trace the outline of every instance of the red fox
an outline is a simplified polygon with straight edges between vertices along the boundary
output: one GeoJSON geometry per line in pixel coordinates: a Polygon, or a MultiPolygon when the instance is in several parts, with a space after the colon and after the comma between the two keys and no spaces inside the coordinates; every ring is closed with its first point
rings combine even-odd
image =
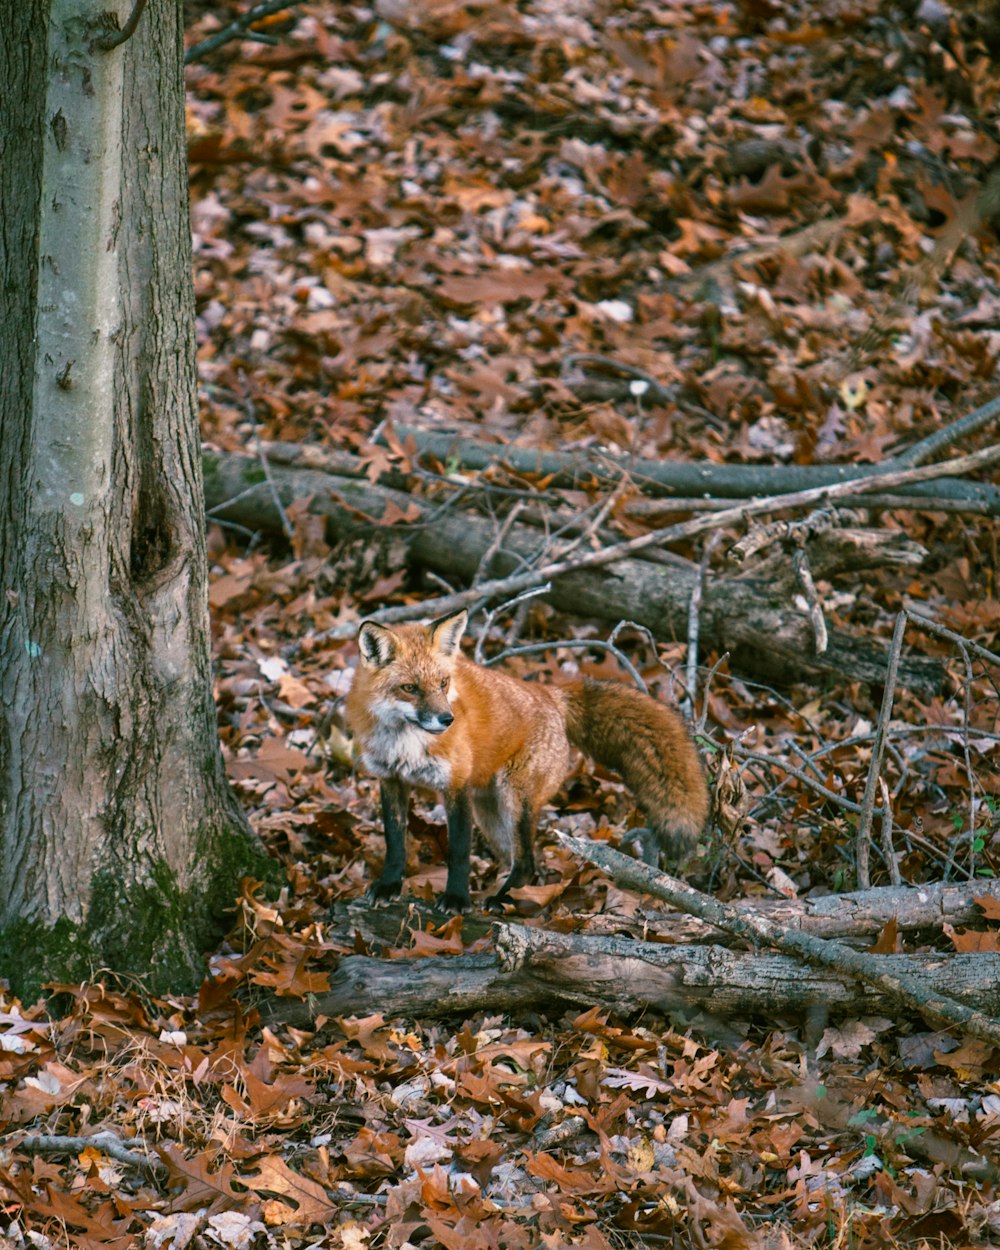
{"type": "Polygon", "coordinates": [[[532,683],[472,663],[458,650],[468,613],[461,611],[425,624],[389,628],[370,621],[361,622],[358,637],[361,661],[346,702],[347,724],[360,745],[362,765],[378,777],[386,846],[384,869],[367,894],[374,903],[388,901],[400,893],[404,868],[409,789],[415,785],[444,793],[448,828],[447,882],[439,904],[449,911],[468,911],[472,817],[495,854],[511,863],[510,873],[488,907],[507,902],[510,891],[535,879],[535,829],[541,807],[558,790],[569,770],[571,744],[620,774],[643,810],[661,849],[676,862],[691,849],[706,821],[709,797],[696,749],[678,713],[636,690],[614,682],[583,678],[556,687],[532,683]]]}

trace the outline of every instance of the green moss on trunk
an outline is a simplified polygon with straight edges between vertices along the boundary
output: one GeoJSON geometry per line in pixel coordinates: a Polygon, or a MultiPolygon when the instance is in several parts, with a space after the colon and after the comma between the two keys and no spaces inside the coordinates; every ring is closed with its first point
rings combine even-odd
{"type": "Polygon", "coordinates": [[[126,889],[120,873],[100,872],[94,877],[89,915],[80,925],[63,918],[50,927],[36,921],[20,921],[0,933],[0,973],[23,1000],[32,1002],[49,982],[82,982],[105,970],[139,979],[150,993],[192,993],[205,976],[205,957],[218,943],[232,924],[232,914],[241,879],[249,875],[276,886],[283,877],[282,869],[245,830],[227,828],[204,832],[203,843],[209,848],[194,883],[182,890],[172,869],[162,860],[151,865],[147,881],[126,889]]]}

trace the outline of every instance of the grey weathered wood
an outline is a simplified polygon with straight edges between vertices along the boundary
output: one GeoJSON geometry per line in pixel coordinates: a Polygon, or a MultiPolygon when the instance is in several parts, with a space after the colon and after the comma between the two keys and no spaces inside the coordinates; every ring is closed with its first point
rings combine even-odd
{"type": "MultiPolygon", "coordinates": [[[[543,476],[555,487],[570,487],[595,483],[614,484],[625,474],[649,494],[692,498],[705,497],[738,499],[773,495],[847,481],[854,478],[883,475],[909,462],[906,457],[877,464],[783,465],[737,465],[625,459],[590,451],[554,452],[478,440],[466,434],[429,431],[398,425],[394,431],[401,441],[412,439],[420,454],[430,454],[443,462],[453,460],[464,468],[479,470],[500,462],[522,473],[543,476]]],[[[989,515],[1000,515],[1000,488],[989,484],[944,478],[898,488],[892,493],[912,498],[917,508],[921,499],[941,497],[987,507],[989,515]]],[[[846,506],[867,506],[864,495],[840,501],[846,506]]]]}
{"type": "Polygon", "coordinates": [[[0,966],[25,994],[45,979],[76,980],[101,967],[138,973],[160,987],[195,981],[245,872],[262,856],[225,781],[212,697],[197,413],[180,6],[172,0],[152,0],[134,35],[119,48],[101,52],[95,42],[109,27],[101,0],[35,0],[3,7],[8,24],[0,41],[0,358],[5,363],[0,398],[0,871],[0,966]]]}
{"type": "MultiPolygon", "coordinates": [[[[673,946],[624,939],[571,936],[503,926],[500,943],[509,962],[506,971],[494,953],[406,960],[351,956],[342,959],[330,979],[330,989],[304,1002],[271,1001],[263,1011],[266,1022],[307,1026],[319,1017],[332,1018],[382,1013],[394,1017],[454,1016],[484,1011],[499,1012],[598,1006],[628,1015],[653,1009],[662,1013],[703,1014],[722,1019],[760,1016],[771,1018],[857,1014],[899,1014],[898,1004],[888,995],[828,970],[809,969],[790,956],[746,953],[712,945],[673,946]]],[[[882,956],[887,974],[907,974],[935,994],[944,994],[989,1014],[1000,1014],[1000,955],[953,955],[882,956]]]]}
{"type": "MultiPolygon", "coordinates": [[[[816,656],[809,616],[794,605],[795,588],[789,564],[773,558],[735,576],[708,578],[703,595],[701,635],[702,646],[730,651],[733,665],[761,679],[785,680],[830,671],[877,683],[885,678],[885,644],[831,629],[828,653],[816,656]]],[[[365,515],[377,522],[390,504],[402,510],[414,505],[432,524],[396,527],[392,536],[404,545],[407,563],[437,571],[454,583],[471,581],[495,535],[489,519],[467,511],[442,509],[441,504],[355,478],[273,464],[272,475],[286,508],[294,499],[309,499],[311,511],[327,518],[330,542],[367,533],[373,542],[388,535],[375,524],[364,525],[365,515]]],[[[690,600],[698,567],[679,556],[664,552],[664,564],[629,557],[602,568],[576,570],[557,578],[545,598],[559,609],[611,623],[626,617],[645,625],[661,640],[685,639],[690,600]]],[[[216,515],[254,529],[281,533],[281,520],[257,460],[246,456],[204,453],[206,502],[216,515]]],[[[849,567],[854,559],[864,568],[871,560],[913,562],[916,550],[902,535],[881,534],[878,547],[830,536],[816,540],[817,575],[849,567]]],[[[490,568],[497,575],[514,568],[519,558],[536,554],[543,539],[536,527],[513,525],[490,568]]],[[[915,689],[935,690],[942,679],[939,662],[916,655],[903,656],[901,683],[915,689]]]]}

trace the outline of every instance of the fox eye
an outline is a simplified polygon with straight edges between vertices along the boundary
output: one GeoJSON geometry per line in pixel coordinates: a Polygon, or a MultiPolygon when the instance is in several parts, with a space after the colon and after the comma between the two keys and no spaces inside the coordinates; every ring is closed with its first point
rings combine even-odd
{"type": "Polygon", "coordinates": [[[440,686],[441,689],[444,690],[448,688],[450,680],[449,678],[446,678],[441,681],[440,686]]]}
{"type": "Polygon", "coordinates": [[[418,693],[418,688],[416,684],[410,683],[405,683],[400,685],[400,690],[404,693],[412,695],[418,693]]]}

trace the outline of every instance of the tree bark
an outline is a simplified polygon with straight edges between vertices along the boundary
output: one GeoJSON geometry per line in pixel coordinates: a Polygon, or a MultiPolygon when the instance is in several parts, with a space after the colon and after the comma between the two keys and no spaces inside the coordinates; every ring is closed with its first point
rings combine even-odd
{"type": "MultiPolygon", "coordinates": [[[[794,604],[797,589],[789,564],[773,557],[737,576],[708,578],[703,593],[700,640],[704,646],[729,651],[734,665],[763,680],[789,681],[829,671],[878,684],[886,677],[886,644],[830,629],[827,653],[817,655],[809,614],[794,604]]],[[[380,520],[390,506],[401,512],[417,507],[420,519],[433,517],[432,524],[396,527],[392,532],[405,546],[405,559],[455,580],[471,581],[495,538],[491,521],[472,512],[443,509],[440,504],[360,479],[271,464],[271,472],[278,495],[286,506],[296,499],[311,499],[310,511],[328,518],[327,538],[332,543],[364,533],[377,540],[380,520]]],[[[671,553],[660,553],[663,563],[630,557],[605,567],[572,571],[556,579],[545,599],[561,610],[606,621],[635,620],[666,641],[686,637],[690,601],[699,572],[693,563],[671,553]]],[[[204,456],[206,501],[216,515],[252,529],[281,533],[281,518],[259,463],[250,457],[209,453],[204,456]]],[[[828,576],[845,568],[919,562],[920,549],[899,534],[885,534],[876,551],[861,539],[853,543],[834,530],[809,546],[815,577],[828,576]]],[[[515,523],[491,564],[491,573],[503,574],[538,552],[543,536],[537,528],[515,523]]],[[[900,682],[913,690],[936,691],[943,675],[939,662],[908,654],[902,660],[900,682]]]]}
{"type": "MultiPolygon", "coordinates": [[[[823,937],[862,941],[868,946],[889,922],[894,922],[899,933],[940,932],[944,923],[956,927],[980,924],[984,914],[976,899],[986,898],[1000,902],[1000,878],[979,880],[876,887],[866,890],[796,899],[766,897],[734,900],[730,905],[737,910],[762,916],[784,928],[823,937]]],[[[662,908],[644,907],[635,914],[587,913],[574,917],[581,934],[592,936],[621,936],[675,943],[712,942],[724,946],[733,940],[723,931],[699,917],[662,908]]],[[[397,945],[406,929],[440,921],[440,914],[408,897],[388,906],[374,908],[357,902],[337,903],[331,914],[330,940],[350,941],[357,932],[370,946],[397,945]]],[[[490,932],[494,919],[473,913],[463,919],[463,939],[466,945],[490,932]]]]}
{"type": "MultiPolygon", "coordinates": [[[[317,1019],[382,1013],[394,1017],[423,1017],[595,1005],[628,1015],[652,1009],[668,1014],[706,1013],[715,1018],[833,1016],[848,1014],[898,1014],[898,1004],[890,995],[829,970],[807,968],[790,956],[749,953],[716,946],[675,946],[620,939],[571,936],[501,925],[497,954],[483,954],[406,960],[353,956],[342,958],[328,989],[305,1002],[272,1001],[263,1012],[265,1021],[307,1027],[317,1019]]],[[[889,975],[907,975],[925,987],[927,995],[945,994],[989,1014],[1000,1014],[1000,956],[979,954],[880,956],[889,975]]]]}
{"type": "Polygon", "coordinates": [[[219,935],[223,909],[231,905],[241,876],[267,862],[225,781],[212,700],[195,375],[193,301],[184,122],[181,9],[176,0],[152,0],[132,37],[111,52],[95,47],[108,28],[103,0],[37,0],[6,8],[14,27],[0,43],[0,104],[6,120],[0,136],[0,194],[2,198],[0,354],[10,366],[0,400],[3,507],[0,518],[0,836],[0,965],[19,993],[31,993],[47,980],[80,979],[100,967],[142,975],[152,989],[191,987],[202,973],[202,953],[219,935]]]}

